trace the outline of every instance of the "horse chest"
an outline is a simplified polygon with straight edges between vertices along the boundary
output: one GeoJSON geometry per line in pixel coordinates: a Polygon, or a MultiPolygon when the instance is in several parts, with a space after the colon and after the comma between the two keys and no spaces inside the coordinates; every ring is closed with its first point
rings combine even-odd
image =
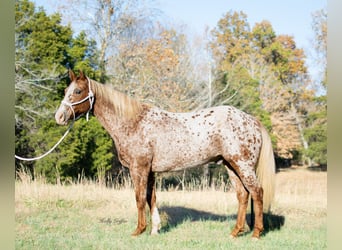
{"type": "Polygon", "coordinates": [[[151,162],[151,142],[145,140],[145,139],[138,136],[134,136],[130,135],[132,136],[123,136],[120,138],[116,140],[114,140],[120,162],[125,166],[129,168],[133,165],[138,162],[142,165],[148,165],[149,162],[151,162]]]}

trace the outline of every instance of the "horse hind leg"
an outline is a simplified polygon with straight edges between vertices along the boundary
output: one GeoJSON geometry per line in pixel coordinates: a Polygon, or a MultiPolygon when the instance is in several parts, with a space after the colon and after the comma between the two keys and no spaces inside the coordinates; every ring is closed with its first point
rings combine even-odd
{"type": "Polygon", "coordinates": [[[246,211],[247,210],[249,194],[248,189],[247,191],[240,179],[234,171],[230,169],[230,168],[229,164],[225,164],[229,175],[229,179],[230,179],[235,189],[236,189],[238,202],[238,211],[236,224],[230,235],[231,238],[235,238],[240,234],[245,232],[246,211]]]}
{"type": "Polygon", "coordinates": [[[242,230],[241,226],[244,225],[246,212],[248,204],[248,195],[245,194],[245,192],[250,194],[253,200],[254,204],[254,212],[255,218],[253,230],[252,239],[259,239],[260,235],[264,228],[263,225],[263,190],[257,179],[255,171],[251,169],[249,165],[245,162],[238,161],[238,163],[234,163],[228,164],[227,168],[231,177],[232,174],[234,180],[237,185],[237,191],[239,202],[238,218],[236,226],[231,234],[234,238],[242,230]],[[230,166],[233,170],[229,169],[230,166]],[[241,170],[245,169],[244,172],[241,170]]]}
{"type": "Polygon", "coordinates": [[[259,239],[260,237],[260,235],[264,229],[263,224],[263,190],[261,186],[257,185],[253,185],[249,187],[250,191],[254,204],[254,211],[255,217],[254,228],[253,232],[252,239],[259,239]]]}
{"type": "MultiPolygon", "coordinates": [[[[250,194],[254,204],[254,217],[255,217],[253,230],[252,239],[259,239],[260,235],[264,228],[263,225],[263,190],[258,180],[254,169],[251,169],[249,165],[245,162],[239,161],[238,165],[234,165],[235,166],[234,170],[239,173],[239,176],[243,186],[250,194]],[[239,168],[236,167],[239,166],[239,168]]],[[[247,203],[246,206],[247,208],[247,203]]]]}

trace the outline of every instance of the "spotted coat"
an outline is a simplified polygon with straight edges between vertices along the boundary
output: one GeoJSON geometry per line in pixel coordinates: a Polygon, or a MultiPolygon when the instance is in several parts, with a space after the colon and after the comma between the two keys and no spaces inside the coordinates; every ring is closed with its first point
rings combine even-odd
{"type": "Polygon", "coordinates": [[[173,113],[138,102],[118,92],[105,87],[101,84],[86,78],[82,73],[77,78],[72,71],[68,73],[72,81],[66,90],[66,94],[55,116],[57,123],[64,125],[73,117],[89,112],[92,107],[95,115],[114,140],[119,158],[123,165],[129,168],[135,189],[138,212],[138,223],[133,235],[140,235],[146,228],[145,204],[149,204],[152,222],[152,234],[158,233],[160,225],[160,220],[156,202],[155,180],[154,173],[183,169],[200,165],[210,162],[222,161],[227,168],[231,179],[235,183],[239,202],[237,222],[230,236],[235,237],[244,230],[245,217],[249,193],[255,203],[255,221],[253,237],[258,239],[263,229],[263,197],[265,189],[267,197],[273,198],[274,181],[274,161],[271,141],[264,127],[253,117],[231,106],[218,106],[187,113],[173,113]],[[95,102],[92,97],[89,93],[93,93],[95,102]]]}

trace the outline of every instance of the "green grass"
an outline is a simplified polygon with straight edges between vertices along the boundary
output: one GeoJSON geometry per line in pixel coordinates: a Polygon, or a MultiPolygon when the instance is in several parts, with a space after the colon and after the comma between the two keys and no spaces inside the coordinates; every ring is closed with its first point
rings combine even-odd
{"type": "Polygon", "coordinates": [[[94,185],[53,186],[45,184],[16,182],[16,232],[15,249],[150,249],[302,249],[327,249],[326,180],[326,173],[309,173],[310,176],[298,177],[294,178],[289,174],[284,174],[278,181],[278,188],[286,188],[278,191],[273,211],[273,215],[265,217],[266,231],[258,242],[251,241],[251,231],[235,239],[230,239],[229,234],[236,221],[236,205],[235,192],[210,191],[184,192],[158,192],[157,197],[163,226],[161,232],[158,236],[151,236],[147,232],[138,237],[130,236],[136,225],[136,213],[133,190],[120,190],[108,189],[94,185]],[[297,183],[300,177],[301,184],[297,183]]]}

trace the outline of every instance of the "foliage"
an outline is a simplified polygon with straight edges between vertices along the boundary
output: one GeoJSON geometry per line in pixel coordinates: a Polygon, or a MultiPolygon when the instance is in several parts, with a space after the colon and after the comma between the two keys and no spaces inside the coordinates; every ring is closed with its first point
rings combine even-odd
{"type": "Polygon", "coordinates": [[[313,105],[314,92],[309,87],[311,83],[305,64],[305,57],[303,49],[297,48],[293,37],[286,35],[277,35],[270,22],[264,20],[257,24],[251,29],[247,21],[247,15],[242,12],[236,12],[230,11],[219,21],[217,27],[212,31],[213,39],[211,46],[217,67],[216,86],[219,90],[218,103],[231,104],[258,117],[271,133],[277,156],[291,159],[294,151],[303,150],[308,158],[312,156],[308,152],[308,141],[304,133],[306,126],[305,120],[313,105]]]}
{"type": "Polygon", "coordinates": [[[230,104],[258,117],[270,132],[271,128],[270,114],[263,108],[260,90],[260,76],[250,71],[255,65],[249,64],[252,58],[247,55],[252,55],[259,56],[256,52],[256,44],[263,47],[267,46],[266,35],[261,32],[261,28],[255,30],[255,34],[251,33],[250,27],[247,21],[247,15],[242,12],[228,12],[223,18],[219,20],[217,28],[213,30],[212,34],[214,39],[211,43],[211,47],[218,66],[218,72],[215,85],[220,95],[217,96],[216,103],[223,104],[230,104]],[[252,41],[256,41],[254,45],[252,41]]]}
{"type": "Polygon", "coordinates": [[[170,111],[189,111],[188,108],[193,99],[195,90],[194,85],[188,77],[188,72],[192,70],[188,56],[188,49],[185,35],[177,33],[174,29],[168,30],[160,27],[160,31],[156,36],[137,43],[133,42],[121,45],[117,57],[117,63],[114,65],[116,72],[120,72],[112,80],[119,89],[129,95],[133,95],[138,99],[145,102],[149,102],[155,105],[170,111]]]}
{"type": "MultiPolygon", "coordinates": [[[[32,157],[44,153],[56,143],[66,128],[57,126],[53,118],[53,114],[64,94],[64,89],[67,85],[67,79],[65,78],[66,68],[71,67],[75,69],[81,69],[94,79],[100,76],[98,68],[96,44],[94,40],[89,40],[84,32],[80,32],[77,36],[73,37],[71,26],[62,26],[60,13],[48,16],[42,8],[36,10],[34,5],[26,0],[16,1],[16,117],[16,154],[25,157],[32,157]]],[[[114,155],[112,142],[108,135],[95,119],[91,119],[87,125],[83,119],[76,122],[72,131],[56,151],[40,161],[27,163],[16,161],[16,167],[24,165],[45,176],[52,182],[69,178],[75,178],[82,173],[89,177],[96,176],[98,168],[107,170],[111,167],[114,155]]]]}
{"type": "Polygon", "coordinates": [[[326,96],[318,97],[313,99],[316,104],[316,110],[309,115],[307,119],[307,125],[305,131],[305,136],[309,144],[308,148],[305,152],[313,161],[316,164],[326,166],[327,164],[327,103],[326,96]]]}
{"type": "MultiPolygon", "coordinates": [[[[97,120],[92,116],[88,123],[84,118],[76,122],[75,123],[71,132],[57,149],[54,153],[36,162],[35,167],[35,172],[47,177],[50,182],[55,182],[57,177],[59,181],[71,180],[77,178],[81,174],[88,177],[96,177],[98,170],[107,171],[112,167],[113,155],[113,145],[112,141],[97,120]]],[[[61,137],[60,130],[65,130],[66,128],[56,128],[55,121],[52,120],[46,123],[37,135],[40,144],[46,143],[46,146],[42,149],[52,147],[55,142],[49,139],[61,137]],[[50,140],[50,141],[43,140],[40,136],[41,135],[50,140]]]]}
{"type": "Polygon", "coordinates": [[[307,117],[306,121],[305,136],[308,142],[308,146],[305,152],[313,161],[314,164],[318,164],[323,166],[327,166],[327,97],[326,93],[327,87],[327,20],[327,13],[326,9],[322,9],[313,13],[312,27],[314,32],[315,39],[314,40],[314,46],[316,53],[317,62],[321,70],[321,80],[318,84],[318,91],[320,95],[311,99],[313,107],[307,117]]]}

